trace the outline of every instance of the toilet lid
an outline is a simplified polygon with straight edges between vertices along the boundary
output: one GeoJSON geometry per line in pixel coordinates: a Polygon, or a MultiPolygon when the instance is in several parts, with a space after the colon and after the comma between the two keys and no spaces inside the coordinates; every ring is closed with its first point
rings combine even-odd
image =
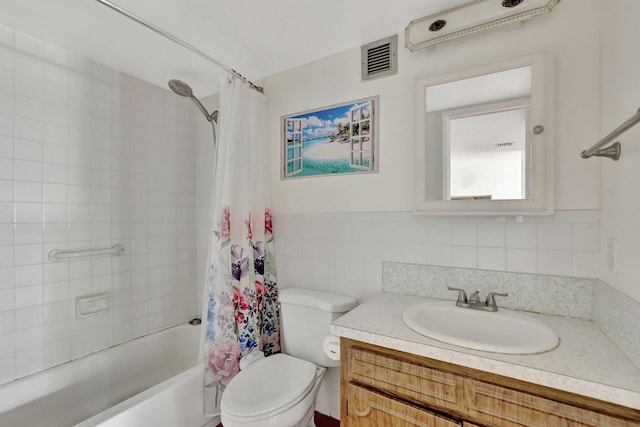
{"type": "Polygon", "coordinates": [[[221,403],[221,408],[225,413],[238,417],[254,417],[262,415],[268,415],[274,412],[279,413],[298,403],[312,387],[314,383],[316,367],[313,363],[284,354],[276,354],[251,364],[232,379],[224,391],[221,403]]]}

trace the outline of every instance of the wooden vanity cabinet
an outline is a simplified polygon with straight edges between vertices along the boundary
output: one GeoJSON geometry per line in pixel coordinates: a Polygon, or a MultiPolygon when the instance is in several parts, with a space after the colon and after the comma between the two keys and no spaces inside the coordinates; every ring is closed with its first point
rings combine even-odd
{"type": "Polygon", "coordinates": [[[444,427],[460,426],[472,427],[640,427],[640,411],[577,395],[443,362],[342,338],[341,343],[342,362],[341,369],[341,427],[368,426],[392,427],[417,426],[444,427]]]}

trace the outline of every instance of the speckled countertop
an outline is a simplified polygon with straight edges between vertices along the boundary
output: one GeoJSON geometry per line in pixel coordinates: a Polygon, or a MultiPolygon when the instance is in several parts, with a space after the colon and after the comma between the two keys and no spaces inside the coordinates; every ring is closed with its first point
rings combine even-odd
{"type": "Polygon", "coordinates": [[[570,392],[633,408],[640,409],[640,371],[600,330],[592,321],[557,316],[525,313],[545,323],[560,336],[560,345],[553,351],[531,355],[509,355],[477,351],[451,345],[425,337],[406,326],[402,319],[402,313],[408,306],[434,300],[424,297],[392,293],[382,293],[333,322],[330,332],[335,335],[451,363],[570,392]]]}

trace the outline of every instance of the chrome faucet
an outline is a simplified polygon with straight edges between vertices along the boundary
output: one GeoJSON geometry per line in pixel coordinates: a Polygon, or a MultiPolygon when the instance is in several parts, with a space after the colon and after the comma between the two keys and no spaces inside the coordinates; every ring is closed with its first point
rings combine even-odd
{"type": "Polygon", "coordinates": [[[498,311],[498,307],[495,300],[495,296],[507,297],[509,293],[498,293],[492,292],[488,294],[484,302],[481,302],[478,291],[474,291],[469,298],[463,289],[459,288],[447,287],[448,290],[454,291],[458,291],[458,297],[456,301],[456,306],[463,308],[475,309],[480,310],[494,312],[498,311]]]}

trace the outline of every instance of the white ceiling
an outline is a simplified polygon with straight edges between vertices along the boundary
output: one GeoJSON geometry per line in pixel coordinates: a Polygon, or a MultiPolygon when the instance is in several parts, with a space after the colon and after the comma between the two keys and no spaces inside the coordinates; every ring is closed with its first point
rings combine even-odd
{"type": "MultiPolygon", "coordinates": [[[[251,79],[256,80],[396,33],[400,34],[400,45],[404,44],[403,30],[410,20],[462,4],[469,0],[177,0],[111,0],[116,4],[187,42],[251,79]]],[[[169,79],[178,78],[190,84],[198,97],[218,92],[218,79],[225,74],[218,67],[108,8],[94,0],[0,0],[0,23],[45,41],[62,47],[118,70],[164,87],[169,79]]]]}

